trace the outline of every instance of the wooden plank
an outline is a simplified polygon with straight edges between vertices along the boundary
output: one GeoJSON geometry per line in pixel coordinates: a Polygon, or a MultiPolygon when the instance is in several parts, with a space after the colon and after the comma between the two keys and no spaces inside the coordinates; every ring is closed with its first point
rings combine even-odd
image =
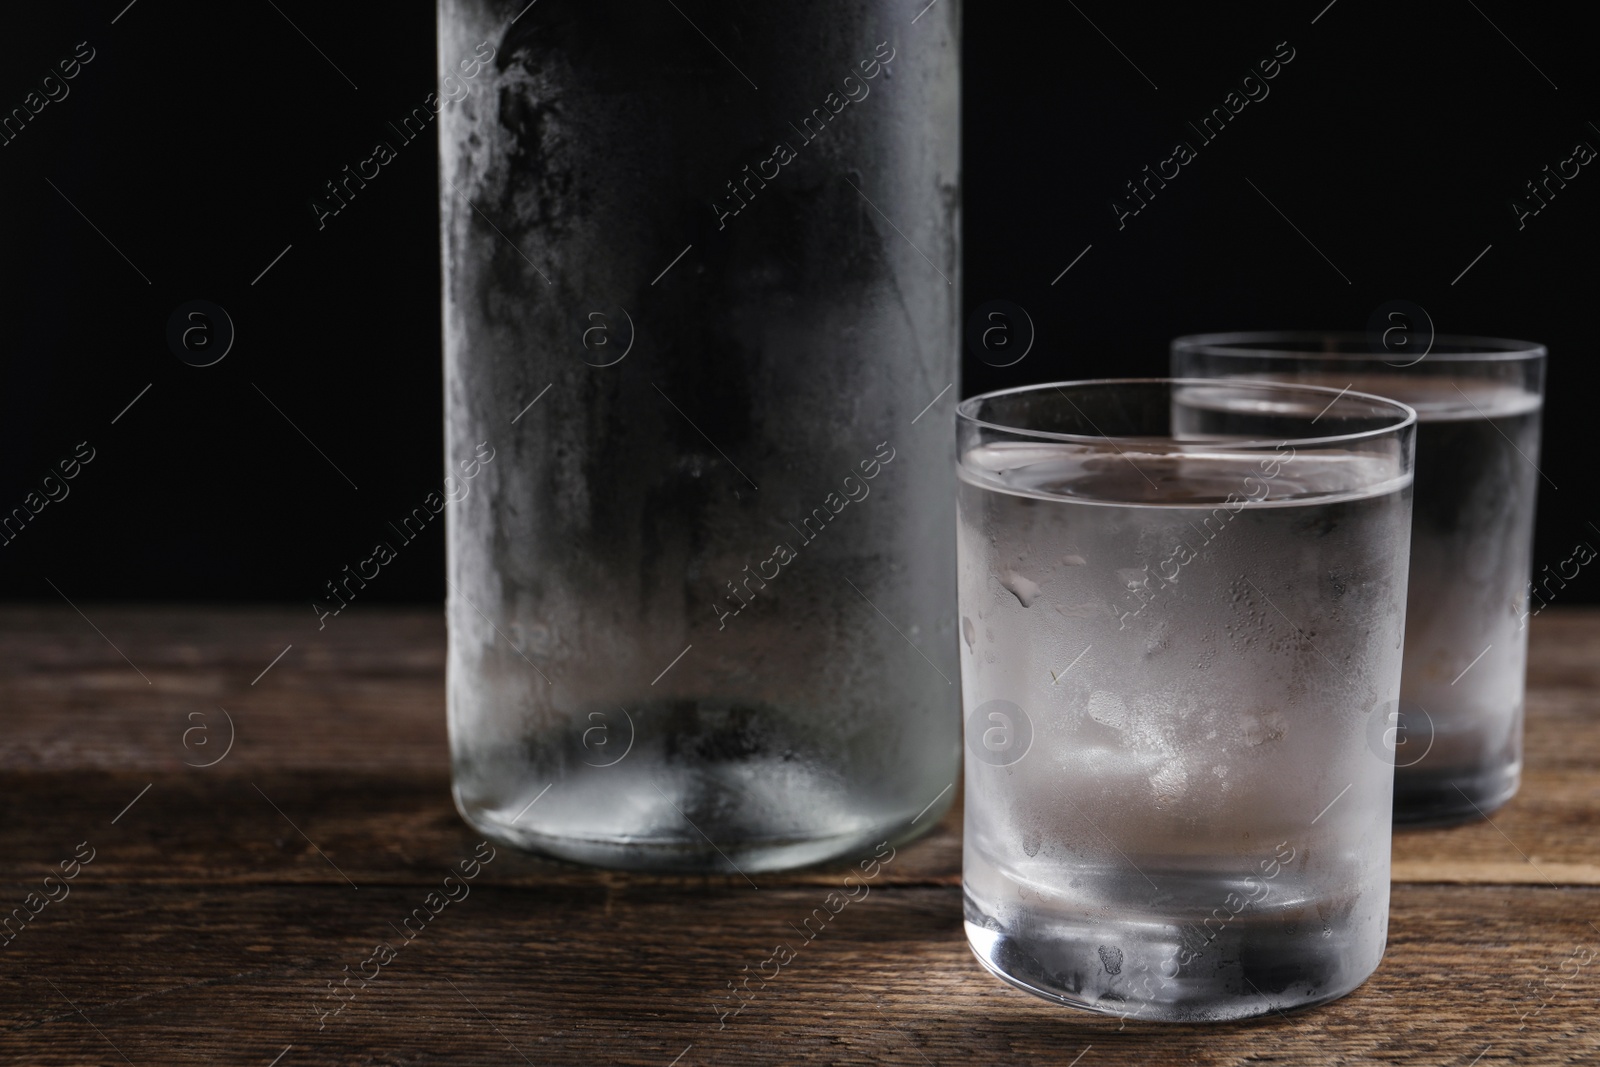
{"type": "MultiPolygon", "coordinates": [[[[310,611],[112,608],[85,606],[98,632],[66,607],[0,609],[0,886],[15,907],[82,840],[97,850],[71,891],[0,948],[0,1061],[35,1064],[200,1063],[455,1063],[953,1063],[972,1056],[1000,1063],[1158,1064],[1578,1064],[1600,1060],[1592,1017],[1600,982],[1600,889],[1566,887],[1598,884],[1595,765],[1600,758],[1600,612],[1548,610],[1534,624],[1525,791],[1490,823],[1396,835],[1397,881],[1505,884],[1396,885],[1385,965],[1352,997],[1323,1008],[1236,1026],[1170,1027],[1100,1018],[1046,1004],[993,980],[970,958],[961,929],[959,811],[894,859],[865,900],[855,903],[723,1029],[727,983],[748,974],[843,875],[837,866],[758,877],[754,892],[739,878],[637,876],[551,864],[500,848],[465,900],[448,906],[343,1012],[328,1016],[327,983],[357,969],[397,924],[477,842],[449,802],[442,696],[443,632],[438,611],[348,611],[319,633],[310,611]],[[215,767],[195,768],[221,750],[182,744],[193,713],[226,706],[237,730],[234,746],[215,767]]],[[[204,717],[209,742],[225,738],[219,719],[204,717]]]]}
{"type": "MultiPolygon", "coordinates": [[[[355,884],[424,884],[478,840],[453,808],[446,774],[331,773],[222,775],[193,771],[183,774],[0,773],[0,819],[6,827],[0,879],[22,879],[33,869],[54,863],[63,841],[90,840],[99,851],[96,863],[118,882],[334,885],[347,875],[355,884]],[[137,804],[113,826],[110,820],[138,796],[137,804]]],[[[1397,882],[1452,882],[1470,884],[1597,885],[1600,825],[1591,808],[1570,809],[1539,798],[1538,780],[1490,824],[1396,834],[1392,878],[1397,882]]],[[[931,834],[904,848],[889,880],[904,885],[957,885],[960,871],[960,808],[955,806],[931,834]]],[[[497,884],[602,887],[624,876],[516,855],[488,876],[497,884]]],[[[843,867],[838,864],[754,877],[763,886],[832,884],[843,867]]],[[[665,886],[743,884],[738,876],[629,876],[665,886]]],[[[1593,772],[1573,772],[1568,795],[1593,790],[1593,772]]]]}
{"type": "MultiPolygon", "coordinates": [[[[21,882],[56,862],[63,847],[87,839],[98,852],[93,866],[103,877],[121,883],[334,885],[429,884],[481,839],[453,809],[447,774],[292,773],[277,770],[253,775],[162,774],[0,773],[0,823],[5,829],[0,879],[21,882]]],[[[540,859],[504,849],[505,856],[483,877],[499,885],[560,885],[595,890],[627,879],[666,887],[746,885],[739,875],[626,875],[540,859]]],[[[960,884],[959,809],[953,809],[936,830],[905,849],[885,878],[897,884],[960,884]]],[[[848,863],[753,877],[762,886],[835,884],[848,863]]]]}
{"type": "MultiPolygon", "coordinates": [[[[109,857],[127,880],[210,878],[233,883],[263,878],[317,881],[329,873],[314,852],[289,869],[252,850],[289,828],[248,785],[256,781],[323,849],[370,881],[406,881],[456,855],[469,835],[449,801],[443,706],[443,625],[437,611],[347,611],[319,633],[310,611],[89,608],[87,612],[109,641],[68,608],[0,609],[0,664],[9,721],[0,742],[0,773],[9,776],[0,807],[19,835],[0,861],[0,874],[48,846],[28,837],[51,824],[95,826],[146,784],[157,783],[141,803],[154,816],[131,824],[149,836],[142,848],[109,857]],[[185,765],[212,760],[227,736],[226,707],[237,735],[232,751],[212,768],[185,765]],[[249,683],[290,643],[295,646],[254,687],[249,683]],[[405,826],[404,844],[388,843],[405,826]]],[[[1551,609],[1533,621],[1526,778],[1522,792],[1490,822],[1396,834],[1393,871],[1396,881],[1600,885],[1600,696],[1600,612],[1551,609]]],[[[905,878],[910,882],[956,884],[960,863],[958,809],[908,858],[905,878]]],[[[530,862],[516,878],[594,885],[608,876],[530,862]]],[[[777,879],[792,884],[814,883],[826,873],[804,872],[777,879]]]]}
{"type": "Polygon", "coordinates": [[[188,730],[200,725],[220,741],[226,738],[225,707],[235,726],[239,741],[217,772],[247,775],[273,766],[303,770],[439,770],[446,753],[443,685],[445,634],[440,610],[347,610],[319,632],[314,613],[283,608],[136,608],[84,604],[85,619],[66,606],[0,609],[0,669],[8,728],[0,738],[0,767],[71,770],[96,768],[183,772],[214,758],[188,730]]]}
{"type": "Polygon", "coordinates": [[[1593,1006],[1600,993],[1600,936],[1587,919],[1600,911],[1600,890],[1413,886],[1396,888],[1386,960],[1368,984],[1333,1005],[1244,1024],[1176,1026],[1098,1018],[1015,991],[981,971],[964,944],[957,888],[907,887],[875,891],[839,914],[813,942],[788,926],[821,903],[819,887],[671,889],[615,882],[603,888],[478,886],[404,943],[389,927],[423,902],[420,887],[297,887],[117,886],[91,864],[67,899],[49,906],[0,956],[0,1061],[33,1064],[121,1063],[114,1048],[135,1064],[266,1064],[291,1044],[279,1067],[326,1063],[579,1064],[799,1064],[1068,1064],[1081,1054],[1080,1067],[1285,1063],[1307,1065],[1588,1064],[1600,1058],[1593,1006]],[[784,940],[796,957],[737,1014],[725,1017],[729,984],[754,970],[784,940]],[[346,968],[379,974],[335,1015],[327,988],[346,968]],[[396,949],[388,965],[364,964],[385,939],[396,949]]]}
{"type": "Polygon", "coordinates": [[[1581,691],[1592,696],[1600,693],[1600,612],[1594,608],[1550,608],[1531,619],[1529,667],[1530,687],[1542,690],[1564,689],[1581,691]]]}

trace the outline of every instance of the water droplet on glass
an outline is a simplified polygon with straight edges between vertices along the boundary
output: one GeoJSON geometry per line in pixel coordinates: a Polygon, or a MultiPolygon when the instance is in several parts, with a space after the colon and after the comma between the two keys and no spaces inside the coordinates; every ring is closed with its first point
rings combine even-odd
{"type": "Polygon", "coordinates": [[[1014,571],[1007,570],[1000,578],[1001,584],[1016,597],[1024,608],[1030,607],[1040,594],[1041,590],[1038,584],[1014,571]]]}

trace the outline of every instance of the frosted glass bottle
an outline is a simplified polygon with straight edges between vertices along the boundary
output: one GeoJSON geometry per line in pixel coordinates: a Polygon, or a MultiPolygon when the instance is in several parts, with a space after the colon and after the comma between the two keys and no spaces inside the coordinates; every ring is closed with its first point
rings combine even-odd
{"type": "Polygon", "coordinates": [[[448,465],[459,488],[448,510],[449,727],[456,801],[465,819],[491,838],[557,857],[616,867],[755,872],[867,851],[928,829],[951,802],[961,743],[955,660],[952,414],[959,338],[959,4],[947,0],[921,13],[879,0],[806,5],[558,3],[440,0],[441,178],[448,465]]]}

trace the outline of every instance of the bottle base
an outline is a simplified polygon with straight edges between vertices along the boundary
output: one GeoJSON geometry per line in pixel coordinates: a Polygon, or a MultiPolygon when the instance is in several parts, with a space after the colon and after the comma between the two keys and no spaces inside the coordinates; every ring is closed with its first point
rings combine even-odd
{"type": "Polygon", "coordinates": [[[457,808],[469,823],[497,842],[565,861],[628,870],[744,874],[805,866],[905,842],[934,825],[953,799],[948,784],[959,772],[957,744],[898,749],[905,757],[902,767],[886,756],[895,740],[887,723],[849,735],[820,728],[815,708],[716,697],[677,698],[575,710],[542,726],[531,739],[515,744],[456,745],[453,751],[453,792],[457,808]]]}
{"type": "Polygon", "coordinates": [[[507,819],[498,811],[465,804],[458,788],[454,791],[457,809],[471,826],[494,841],[548,858],[602,868],[638,871],[745,875],[798,868],[871,853],[882,843],[897,847],[922,835],[936,825],[951,803],[948,798],[919,816],[915,811],[898,818],[869,821],[857,817],[840,821],[838,832],[820,834],[758,833],[744,820],[735,825],[703,818],[690,823],[684,811],[698,808],[689,797],[674,798],[647,783],[643,789],[631,791],[620,804],[615,793],[609,797],[614,825],[605,833],[552,833],[531,825],[532,819],[507,819]],[[663,836],[662,826],[681,827],[687,835],[663,836]]]}

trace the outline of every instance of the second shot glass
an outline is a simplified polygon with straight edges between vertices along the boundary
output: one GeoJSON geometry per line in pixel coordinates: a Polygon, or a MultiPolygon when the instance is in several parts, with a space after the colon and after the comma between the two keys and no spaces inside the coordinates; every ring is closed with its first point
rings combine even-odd
{"type": "Polygon", "coordinates": [[[1489,814],[1509,800],[1520,786],[1528,617],[1535,609],[1529,590],[1546,351],[1542,345],[1493,339],[1438,336],[1423,350],[1387,350],[1381,339],[1359,334],[1289,332],[1203,335],[1176,339],[1172,346],[1173,374],[1209,379],[1290,381],[1380,394],[1408,404],[1417,411],[1416,484],[1402,694],[1392,714],[1397,823],[1419,825],[1457,823],[1489,814]]]}
{"type": "Polygon", "coordinates": [[[1160,380],[1115,380],[1032,386],[969,399],[958,407],[958,579],[966,746],[964,887],[967,937],[980,962],[1004,980],[1052,1000],[1108,1014],[1179,1022],[1236,1019],[1334,999],[1357,987],[1377,967],[1386,943],[1393,766],[1369,750],[1399,692],[1411,508],[1414,413],[1403,404],[1353,392],[1291,385],[1160,380]]]}

